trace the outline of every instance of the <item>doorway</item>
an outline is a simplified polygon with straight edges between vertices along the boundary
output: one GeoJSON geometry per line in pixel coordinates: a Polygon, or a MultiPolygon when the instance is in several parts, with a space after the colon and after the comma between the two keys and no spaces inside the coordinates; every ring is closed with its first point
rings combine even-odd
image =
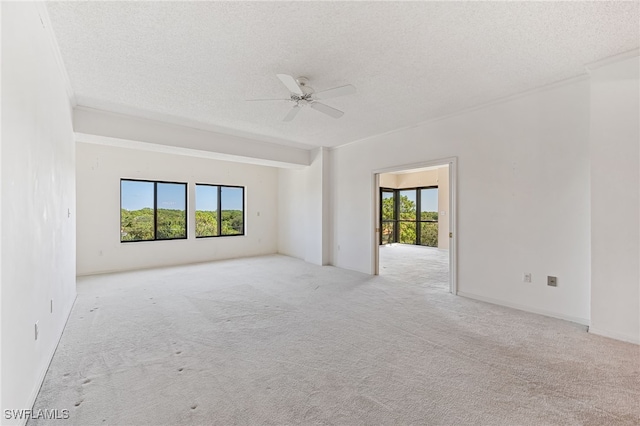
{"type": "Polygon", "coordinates": [[[374,271],[375,275],[399,276],[456,294],[457,290],[456,271],[455,219],[456,215],[455,207],[456,159],[452,158],[432,162],[391,168],[374,172],[375,203],[374,257],[374,271]]]}

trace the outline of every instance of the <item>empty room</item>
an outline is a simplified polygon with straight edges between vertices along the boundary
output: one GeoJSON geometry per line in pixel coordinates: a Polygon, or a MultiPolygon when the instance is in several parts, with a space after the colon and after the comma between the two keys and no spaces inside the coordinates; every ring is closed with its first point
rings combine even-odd
{"type": "Polygon", "coordinates": [[[1,2],[0,257],[0,425],[639,425],[640,417],[640,1],[511,2],[136,1],[1,2]]]}

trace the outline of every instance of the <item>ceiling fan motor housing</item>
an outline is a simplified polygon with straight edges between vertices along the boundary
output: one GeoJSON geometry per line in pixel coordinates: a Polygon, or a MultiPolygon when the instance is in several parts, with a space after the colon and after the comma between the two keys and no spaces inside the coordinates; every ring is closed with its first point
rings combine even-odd
{"type": "MultiPolygon", "coordinates": [[[[283,120],[287,122],[292,120],[304,106],[309,106],[313,109],[334,118],[339,118],[345,113],[320,102],[316,96],[321,96],[319,100],[322,100],[355,93],[356,91],[355,87],[351,85],[336,87],[322,91],[316,94],[314,89],[310,87],[308,78],[301,76],[294,78],[290,75],[286,74],[275,74],[289,91],[290,97],[288,100],[295,104],[290,110],[283,120]]],[[[255,99],[258,100],[279,100],[277,99],[255,99]]]]}
{"type": "Polygon", "coordinates": [[[309,82],[308,78],[307,78],[303,76],[296,78],[296,81],[305,95],[309,95],[314,93],[315,92],[313,88],[309,86],[308,87],[309,82]]]}

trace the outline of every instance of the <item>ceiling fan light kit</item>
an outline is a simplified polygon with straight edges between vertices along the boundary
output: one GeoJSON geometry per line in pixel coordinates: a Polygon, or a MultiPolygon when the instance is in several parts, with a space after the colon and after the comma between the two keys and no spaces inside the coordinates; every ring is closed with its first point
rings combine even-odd
{"type": "Polygon", "coordinates": [[[295,103],[292,108],[283,119],[284,122],[292,121],[298,113],[302,107],[309,106],[313,109],[334,118],[340,118],[344,112],[317,101],[356,93],[355,87],[351,85],[347,85],[321,91],[316,93],[314,89],[309,84],[309,79],[303,76],[295,78],[286,74],[277,74],[277,76],[284,85],[290,92],[290,99],[254,99],[249,101],[279,101],[283,100],[295,103]]]}

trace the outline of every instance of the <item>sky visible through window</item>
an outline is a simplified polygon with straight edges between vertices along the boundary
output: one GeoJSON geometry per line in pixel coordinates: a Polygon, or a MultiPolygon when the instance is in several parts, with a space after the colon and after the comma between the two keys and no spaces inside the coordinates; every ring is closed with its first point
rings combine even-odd
{"type": "MultiPolygon", "coordinates": [[[[196,185],[196,210],[201,211],[217,211],[217,186],[201,185],[196,185]]],[[[242,210],[243,204],[243,189],[234,187],[223,187],[221,188],[222,196],[222,210],[242,210]]]]}
{"type": "Polygon", "coordinates": [[[243,201],[242,197],[243,193],[243,189],[241,188],[222,187],[221,191],[222,207],[223,210],[242,210],[243,201]]]}
{"type": "MultiPolygon", "coordinates": [[[[130,211],[134,211],[146,208],[154,208],[154,182],[131,181],[121,180],[121,207],[126,210],[130,211]]],[[[185,210],[185,184],[158,183],[158,202],[157,207],[160,209],[185,210]]]]}
{"type": "Polygon", "coordinates": [[[201,211],[217,211],[217,186],[200,185],[196,185],[196,210],[201,211]]]}
{"type": "MultiPolygon", "coordinates": [[[[428,189],[421,189],[421,208],[423,212],[438,212],[438,192],[437,188],[430,188],[428,189]]],[[[414,203],[414,208],[416,205],[416,190],[400,190],[400,196],[406,196],[410,201],[414,203]]],[[[392,197],[391,193],[388,197],[392,197]]]]}
{"type": "Polygon", "coordinates": [[[154,186],[153,182],[147,182],[131,181],[121,180],[121,207],[126,210],[133,211],[145,208],[154,208],[154,186]]]}
{"type": "Polygon", "coordinates": [[[158,195],[157,205],[158,209],[185,210],[186,196],[185,192],[186,190],[186,185],[182,184],[171,184],[157,183],[157,197],[158,195]]]}
{"type": "MultiPolygon", "coordinates": [[[[121,200],[123,209],[131,211],[154,207],[154,193],[153,182],[133,181],[121,180],[121,200]]],[[[185,205],[184,184],[170,184],[158,183],[158,208],[163,209],[170,209],[185,210],[185,205]]],[[[196,185],[196,210],[214,211],[217,210],[217,187],[204,185],[196,185]]],[[[242,188],[222,187],[223,210],[242,210],[243,200],[243,193],[242,188]]]]}
{"type": "Polygon", "coordinates": [[[438,212],[438,189],[424,189],[421,193],[421,208],[423,212],[438,212]]]}

